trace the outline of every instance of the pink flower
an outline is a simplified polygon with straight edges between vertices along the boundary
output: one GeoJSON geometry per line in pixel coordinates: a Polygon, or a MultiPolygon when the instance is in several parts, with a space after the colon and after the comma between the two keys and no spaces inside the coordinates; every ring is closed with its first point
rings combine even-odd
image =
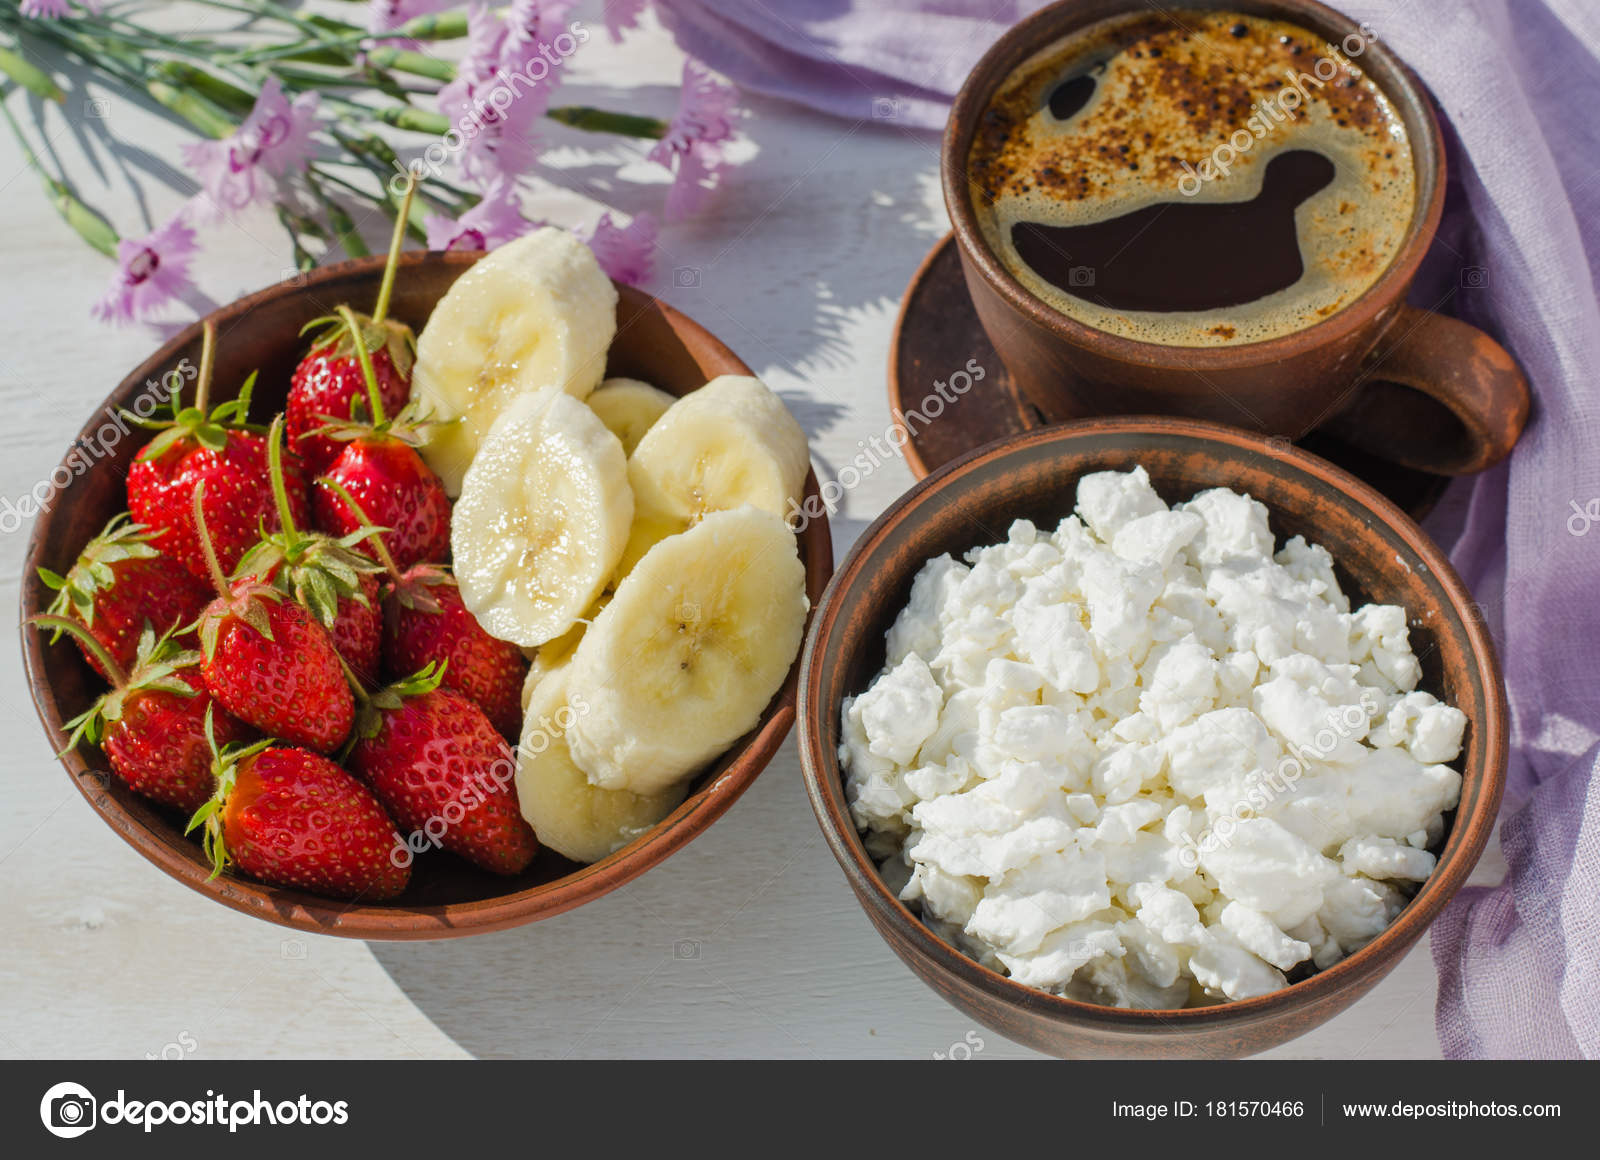
{"type": "Polygon", "coordinates": [[[617,226],[608,211],[598,221],[587,241],[601,267],[608,276],[618,281],[637,286],[649,280],[654,264],[660,225],[650,213],[639,213],[626,228],[617,226]]]}
{"type": "Polygon", "coordinates": [[[508,34],[501,52],[500,65],[507,72],[522,73],[537,83],[547,83],[554,88],[559,65],[588,37],[581,29],[582,37],[567,28],[567,19],[577,0],[514,0],[507,17],[508,34]]]}
{"type": "MultiPolygon", "coordinates": [[[[55,19],[68,14],[70,6],[67,0],[22,0],[19,11],[24,17],[38,19],[55,19]]],[[[93,14],[98,14],[102,6],[101,0],[83,0],[83,7],[93,14]]]]}
{"type": "Polygon", "coordinates": [[[667,132],[647,156],[673,171],[674,180],[666,201],[667,217],[678,218],[691,213],[715,185],[723,159],[723,145],[733,137],[737,90],[714,76],[700,63],[690,58],[685,61],[683,72],[683,91],[679,109],[671,121],[667,132]]]}
{"type": "Polygon", "coordinates": [[[623,33],[639,26],[640,18],[647,5],[648,0],[605,0],[603,19],[610,38],[615,42],[619,42],[623,37],[623,33]]]}
{"type": "Polygon", "coordinates": [[[368,30],[375,34],[391,31],[418,17],[456,7],[456,0],[370,0],[368,7],[368,30]]]}
{"type": "Polygon", "coordinates": [[[429,215],[426,221],[428,249],[433,250],[453,250],[482,251],[491,250],[527,232],[534,224],[523,218],[515,191],[509,182],[501,181],[492,186],[480,203],[455,220],[440,214],[429,215]]]}
{"type": "Polygon", "coordinates": [[[118,247],[119,269],[108,291],[92,308],[92,314],[99,320],[116,325],[145,320],[190,288],[189,269],[198,249],[195,232],[183,221],[181,213],[142,239],[120,241],[118,247]]]}
{"type": "Polygon", "coordinates": [[[508,41],[507,26],[479,3],[470,10],[468,47],[455,79],[439,92],[439,108],[451,120],[460,140],[460,165],[465,176],[486,191],[498,181],[513,180],[532,167],[536,148],[534,127],[548,105],[549,87],[502,68],[502,54],[508,41]]]}
{"type": "Polygon", "coordinates": [[[314,149],[312,138],[319,98],[316,93],[299,94],[291,104],[284,95],[277,77],[267,78],[251,112],[233,135],[223,140],[198,142],[183,146],[183,157],[199,178],[211,217],[273,197],[283,176],[301,168],[314,149]]]}

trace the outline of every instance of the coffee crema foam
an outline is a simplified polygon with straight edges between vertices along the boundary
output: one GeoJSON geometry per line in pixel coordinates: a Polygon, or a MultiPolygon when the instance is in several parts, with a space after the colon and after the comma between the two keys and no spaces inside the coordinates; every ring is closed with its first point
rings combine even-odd
{"type": "MultiPolygon", "coordinates": [[[[969,190],[979,228],[988,247],[1029,292],[1060,313],[1107,333],[1161,345],[1198,347],[1234,345],[1282,337],[1321,321],[1358,299],[1385,271],[1404,241],[1416,208],[1411,146],[1398,110],[1344,50],[1297,25],[1233,13],[1184,11],[1108,19],[1058,42],[1024,62],[991,98],[969,152],[969,190]],[[1086,266],[1064,289],[1041,276],[1019,253],[1011,235],[1018,222],[1047,227],[1088,227],[1152,207],[1249,202],[1261,194],[1265,170],[1272,159],[1292,150],[1312,150],[1334,164],[1334,178],[1292,210],[1304,272],[1291,285],[1243,304],[1207,310],[1121,310],[1095,298],[1096,269],[1086,266]],[[1206,168],[1224,144],[1235,153],[1226,173],[1206,168]],[[1050,109],[1053,94],[1058,108],[1079,104],[1059,120],[1050,109]]],[[[1182,245],[1172,245],[1169,265],[1157,254],[1162,279],[1225,277],[1225,271],[1186,268],[1182,245]]]]}

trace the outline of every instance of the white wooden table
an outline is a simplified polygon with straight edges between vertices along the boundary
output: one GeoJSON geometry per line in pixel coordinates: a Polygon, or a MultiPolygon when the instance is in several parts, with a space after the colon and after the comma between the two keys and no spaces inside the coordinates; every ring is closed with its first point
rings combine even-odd
{"type": "MultiPolygon", "coordinates": [[[[0,931],[0,1054],[19,1057],[839,1057],[925,1058],[962,1040],[973,1024],[914,979],[873,932],[826,848],[807,803],[792,739],[739,804],[696,842],[642,879],[574,913],[507,933],[424,945],[370,944],[290,933],[213,904],[155,871],[96,817],[57,765],[32,708],[15,644],[0,674],[0,931]]],[[[746,127],[750,156],[702,218],[667,229],[654,291],[713,329],[784,396],[807,430],[822,478],[889,424],[884,381],[890,326],[910,272],[947,227],[937,188],[937,137],[842,121],[752,97],[746,127]]],[[[161,339],[153,329],[105,330],[86,314],[111,270],[54,216],[8,136],[0,140],[0,182],[5,210],[4,345],[0,347],[0,496],[19,497],[56,464],[91,407],[161,339]]],[[[124,233],[142,233],[141,204],[162,221],[185,195],[175,164],[179,132],[117,92],[101,93],[73,74],[65,117],[51,110],[42,154],[58,156],[87,200],[110,213],[124,233]]],[[[1287,1057],[1435,1057],[1435,975],[1424,944],[1354,1010],[1273,1054],[1287,1057]]],[[[636,147],[551,126],[548,176],[569,191],[530,190],[528,212],[571,223],[598,213],[593,197],[632,212],[660,204],[649,166],[613,171],[636,147]]],[[[682,57],[654,24],[618,49],[599,34],[571,65],[562,99],[671,114],[682,57]]],[[[280,279],[291,262],[281,230],[267,215],[208,237],[202,287],[218,303],[280,279]]],[[[832,526],[838,555],[912,479],[894,460],[847,494],[832,526]]],[[[28,527],[0,539],[2,599],[15,609],[28,527]]],[[[982,1030],[982,1059],[1032,1054],[982,1030]]],[[[1503,868],[1494,848],[1475,880],[1496,881],[1503,868]]],[[[367,235],[379,243],[387,228],[372,221],[367,235]]]]}

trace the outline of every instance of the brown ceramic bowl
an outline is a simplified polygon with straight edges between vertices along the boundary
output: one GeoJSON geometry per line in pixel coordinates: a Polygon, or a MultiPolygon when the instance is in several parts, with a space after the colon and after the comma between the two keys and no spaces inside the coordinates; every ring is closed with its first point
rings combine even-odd
{"type": "Polygon", "coordinates": [[[1469,875],[1488,838],[1500,802],[1507,751],[1507,712],[1495,650],[1469,593],[1440,550],[1416,524],[1369,486],[1308,452],[1240,430],[1197,420],[1135,417],[1081,421],[1022,433],[967,454],[918,483],[865,531],[831,583],[814,617],[802,661],[799,747],[811,802],[831,848],[868,916],[896,953],[932,988],[980,1023],[1020,1043],[1061,1056],[1220,1057],[1257,1053],[1306,1032],[1341,1011],[1370,989],[1402,958],[1469,875]],[[1247,492],[1268,506],[1278,543],[1298,533],[1330,549],[1350,600],[1399,603],[1409,611],[1411,642],[1423,664],[1422,687],[1460,707],[1469,718],[1461,800],[1439,848],[1437,868],[1393,924],[1369,945],[1334,966],[1268,996],[1203,1008],[1140,1012],[1092,1005],[1029,989],[972,961],[935,936],[882,882],[849,816],[837,754],[841,701],[865,688],[884,664],[884,633],[907,600],[913,576],[929,557],[1003,540],[1012,520],[1024,516],[1049,529],[1073,510],[1077,480],[1086,472],[1142,466],[1169,503],[1216,485],[1247,492]]]}
{"type": "MultiPolygon", "coordinates": [[[[132,793],[105,769],[102,755],[91,747],[66,755],[61,763],[95,809],[134,848],[174,878],[236,910],[301,930],[368,939],[448,938],[506,928],[561,913],[613,890],[665,859],[722,815],[761,772],[787,735],[795,716],[798,664],[757,725],[704,774],[674,813],[628,846],[596,864],[583,866],[544,850],[522,876],[501,879],[442,852],[419,860],[406,893],[384,904],[346,904],[229,875],[208,882],[209,869],[197,844],[183,837],[184,819],[132,793]]],[[[327,267],[240,300],[212,315],[219,333],[214,399],[226,398],[253,368],[261,372],[252,412],[258,419],[282,408],[293,368],[303,348],[300,327],[344,302],[370,310],[381,278],[383,258],[375,257],[327,267]]],[[[750,374],[744,363],[697,323],[638,290],[619,284],[618,329],[608,360],[607,375],[639,377],[680,396],[725,373],[750,374]]],[[[53,594],[36,577],[40,565],[64,574],[84,542],[125,505],[125,472],[142,441],[138,428],[69,487],[34,526],[24,571],[21,602],[23,618],[44,611],[53,594]]],[[[23,625],[23,652],[34,701],[53,747],[62,743],[61,724],[87,707],[103,686],[70,644],[51,647],[43,633],[23,625]]],[[[390,313],[419,329],[439,299],[478,254],[416,252],[404,254],[390,313]]],[[[201,326],[196,322],[133,371],[106,400],[105,407],[127,406],[144,385],[188,358],[198,366],[201,326]]],[[[813,521],[799,537],[810,599],[815,605],[832,569],[831,535],[825,519],[813,521]]],[[[108,417],[97,407],[78,438],[89,439],[108,417]]],[[[810,476],[807,494],[816,495],[816,479],[810,476]]]]}

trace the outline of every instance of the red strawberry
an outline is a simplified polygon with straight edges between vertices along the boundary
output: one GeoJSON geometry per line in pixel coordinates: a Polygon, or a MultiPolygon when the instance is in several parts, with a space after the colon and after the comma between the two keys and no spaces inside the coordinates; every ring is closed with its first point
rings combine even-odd
{"type": "MultiPolygon", "coordinates": [[[[331,422],[357,420],[360,406],[371,406],[365,374],[354,339],[359,335],[368,351],[383,413],[398,414],[409,400],[411,371],[415,355],[415,336],[408,326],[386,318],[415,184],[414,177],[408,186],[396,225],[377,301],[371,316],[358,315],[343,307],[336,315],[316,320],[305,329],[323,328],[294,372],[286,409],[289,438],[313,477],[322,474],[340,454],[340,445],[319,430],[331,422]]],[[[368,414],[378,415],[376,406],[368,414]]]]}
{"type": "Polygon", "coordinates": [[[430,668],[380,692],[363,705],[357,741],[349,755],[350,768],[370,786],[403,831],[420,832],[437,843],[495,874],[514,875],[528,867],[539,847],[533,831],[521,814],[514,789],[515,761],[512,750],[476,705],[456,692],[436,688],[437,674],[430,668]]]}
{"type": "Polygon", "coordinates": [[[376,431],[347,443],[341,455],[314,484],[313,504],[316,527],[330,534],[344,536],[361,527],[333,485],[337,484],[355,499],[377,525],[387,529],[385,541],[399,568],[446,559],[450,546],[450,503],[441,481],[393,425],[382,434],[376,431]]]}
{"type": "MultiPolygon", "coordinates": [[[[323,336],[296,368],[286,406],[288,433],[310,477],[323,473],[339,455],[342,445],[319,431],[331,422],[357,418],[358,404],[366,405],[366,385],[347,333],[340,329],[323,336]]],[[[412,355],[403,345],[398,356],[391,339],[387,345],[379,345],[370,355],[385,413],[399,413],[410,397],[409,369],[412,355]]]]}
{"type": "MultiPolygon", "coordinates": [[[[247,549],[257,542],[263,520],[269,528],[278,526],[274,501],[267,484],[267,449],[261,434],[244,427],[255,376],[246,381],[237,399],[206,412],[215,342],[214,326],[208,321],[195,406],[180,409],[174,394],[171,420],[141,424],[161,429],[161,433],[140,451],[127,477],[128,504],[135,519],[150,528],[155,545],[203,580],[208,569],[192,513],[192,499],[200,482],[207,483],[205,510],[213,549],[225,569],[231,569],[247,549]]],[[[302,522],[306,513],[305,481],[297,463],[286,472],[290,508],[302,522]]]]}
{"type": "Polygon", "coordinates": [[[367,518],[387,530],[386,544],[400,568],[444,558],[449,550],[450,503],[442,483],[423,461],[414,444],[423,440],[428,424],[413,421],[409,408],[390,420],[379,395],[372,364],[353,315],[343,307],[366,380],[372,423],[335,424],[323,430],[346,445],[332,465],[316,480],[314,507],[318,528],[333,535],[349,535],[363,525],[347,501],[353,499],[367,518]]]}
{"type": "Polygon", "coordinates": [[[282,419],[275,419],[268,435],[269,473],[281,530],[264,536],[239,562],[237,576],[251,577],[292,597],[330,633],[336,650],[364,684],[375,685],[378,681],[382,622],[378,599],[377,563],[355,549],[371,530],[337,540],[317,532],[301,532],[288,506],[282,464],[282,419]]]}
{"type": "MultiPolygon", "coordinates": [[[[37,569],[42,581],[58,593],[47,611],[83,625],[124,671],[134,664],[141,634],[147,625],[159,633],[191,623],[209,600],[209,589],[172,558],[161,555],[149,542],[149,530],[130,522],[126,513],[116,516],[86,545],[65,578],[44,568],[37,569]]],[[[94,652],[79,643],[86,660],[103,678],[111,678],[94,652]]]]}
{"type": "Polygon", "coordinates": [[[511,738],[519,736],[522,726],[521,690],[530,665],[516,645],[492,637],[465,608],[454,578],[438,566],[419,565],[385,584],[383,657],[385,668],[392,678],[419,670],[431,662],[443,667],[441,687],[462,693],[479,706],[500,733],[511,738]]]}
{"type": "Polygon", "coordinates": [[[354,702],[341,659],[328,632],[284,593],[249,576],[228,584],[206,539],[206,524],[201,512],[204,484],[195,493],[196,518],[218,595],[201,614],[198,625],[202,654],[202,675],[207,689],[225,709],[271,736],[328,753],[347,738],[354,718],[354,702]]]}
{"type": "MultiPolygon", "coordinates": [[[[71,633],[107,672],[114,688],[66,725],[70,730],[67,751],[84,741],[101,746],[114,772],[139,794],[191,814],[213,795],[211,754],[204,727],[207,712],[213,703],[198,676],[199,653],[182,651],[170,633],[159,638],[147,628],[140,639],[131,676],[76,622],[44,615],[33,623],[71,633]]],[[[215,733],[227,743],[252,738],[254,731],[223,712],[215,720],[215,733]]]]}
{"type": "Polygon", "coordinates": [[[269,740],[245,748],[229,747],[218,753],[214,765],[217,793],[196,812],[188,828],[204,827],[204,846],[217,875],[231,863],[250,875],[273,885],[292,887],[341,898],[382,901],[403,892],[409,879],[409,857],[391,821],[369,790],[331,760],[306,750],[286,747],[269,740]]]}

